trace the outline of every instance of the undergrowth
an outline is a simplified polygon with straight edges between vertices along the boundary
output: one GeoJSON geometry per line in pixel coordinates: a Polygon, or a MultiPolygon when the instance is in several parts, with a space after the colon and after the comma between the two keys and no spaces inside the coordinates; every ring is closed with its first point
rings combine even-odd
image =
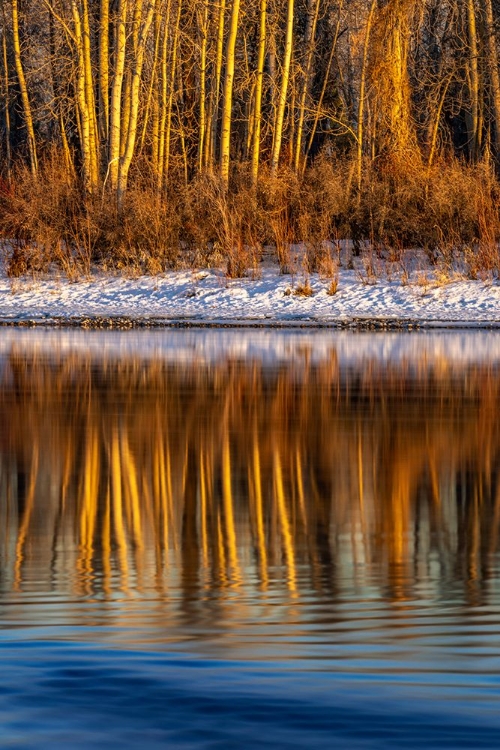
{"type": "Polygon", "coordinates": [[[352,257],[341,257],[340,238],[352,239],[350,255],[365,253],[363,276],[368,284],[377,275],[378,259],[401,264],[406,248],[423,248],[431,264],[449,271],[458,266],[469,279],[488,273],[497,276],[500,264],[498,244],[500,233],[499,197],[500,185],[489,163],[469,164],[456,160],[440,160],[430,169],[387,158],[365,164],[360,191],[353,188],[353,162],[319,157],[301,179],[284,167],[276,176],[263,169],[257,187],[253,189],[245,164],[235,171],[228,192],[216,175],[198,176],[187,184],[183,175],[173,176],[166,191],[160,195],[146,168],[134,175],[120,212],[108,192],[87,196],[79,183],[68,177],[57,153],[44,159],[36,180],[25,165],[16,167],[9,181],[0,182],[0,233],[4,239],[6,270],[12,276],[47,273],[56,266],[72,279],[88,275],[93,267],[133,274],[161,272],[170,268],[222,267],[230,278],[258,272],[262,256],[273,256],[283,273],[297,273],[292,247],[300,242],[305,249],[301,269],[306,275],[315,272],[331,280],[330,293],[334,295],[339,264],[352,265],[352,257]]]}

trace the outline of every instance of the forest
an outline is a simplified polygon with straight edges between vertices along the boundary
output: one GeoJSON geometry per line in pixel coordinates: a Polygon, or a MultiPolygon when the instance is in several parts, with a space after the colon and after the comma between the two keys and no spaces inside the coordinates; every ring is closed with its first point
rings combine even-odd
{"type": "Polygon", "coordinates": [[[499,4],[496,0],[1,0],[0,125],[0,232],[9,242],[5,254],[10,275],[47,269],[55,261],[68,273],[86,272],[93,264],[155,272],[184,263],[203,265],[225,264],[229,276],[237,276],[257,262],[265,247],[271,248],[285,271],[291,244],[304,242],[310,271],[319,269],[336,243],[345,238],[353,240],[355,251],[367,244],[394,259],[407,247],[425,248],[431,261],[452,262],[457,253],[466,258],[470,275],[498,269],[500,133],[499,4]]]}

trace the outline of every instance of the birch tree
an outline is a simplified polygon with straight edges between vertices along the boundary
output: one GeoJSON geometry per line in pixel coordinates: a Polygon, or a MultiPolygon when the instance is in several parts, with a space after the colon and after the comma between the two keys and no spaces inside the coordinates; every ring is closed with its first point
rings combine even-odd
{"type": "Polygon", "coordinates": [[[31,171],[35,176],[38,168],[37,147],[30,98],[27,85],[21,51],[21,43],[19,29],[19,19],[18,0],[11,0],[12,38],[16,72],[22,101],[24,120],[27,133],[27,137],[31,171]]]}
{"type": "Polygon", "coordinates": [[[233,0],[231,12],[229,32],[226,49],[226,67],[224,81],[221,132],[220,161],[220,172],[223,183],[227,189],[229,179],[230,149],[233,90],[233,86],[235,63],[235,51],[238,28],[240,5],[240,0],[233,0]]]}
{"type": "Polygon", "coordinates": [[[150,31],[157,0],[149,0],[144,10],[142,0],[135,0],[133,47],[133,58],[132,77],[129,96],[130,96],[128,126],[126,135],[123,145],[123,152],[119,160],[118,190],[117,192],[118,204],[121,205],[126,191],[129,172],[135,148],[138,124],[139,100],[139,89],[141,81],[146,45],[150,31]]]}
{"type": "Polygon", "coordinates": [[[267,5],[267,0],[260,0],[259,21],[259,34],[256,75],[254,111],[254,125],[252,139],[251,168],[251,176],[253,185],[257,185],[259,165],[262,116],[262,101],[264,70],[266,50],[267,5]]]}
{"type": "Polygon", "coordinates": [[[293,45],[294,8],[295,10],[294,0],[287,0],[286,32],[282,74],[276,118],[274,126],[274,139],[271,163],[272,173],[276,173],[278,167],[283,137],[283,131],[288,88],[293,45]]]}
{"type": "Polygon", "coordinates": [[[500,86],[499,63],[497,44],[495,33],[495,23],[492,0],[484,0],[485,29],[486,41],[486,50],[487,68],[489,72],[491,96],[493,115],[494,134],[493,141],[498,166],[500,158],[500,86]]]}

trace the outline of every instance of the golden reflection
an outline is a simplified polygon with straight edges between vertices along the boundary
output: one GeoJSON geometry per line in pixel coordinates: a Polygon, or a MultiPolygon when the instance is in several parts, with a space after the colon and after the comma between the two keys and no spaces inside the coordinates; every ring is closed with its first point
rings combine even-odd
{"type": "Polygon", "coordinates": [[[2,513],[1,552],[14,590],[21,590],[27,579],[51,586],[54,576],[66,574],[77,595],[110,597],[119,591],[128,596],[151,586],[164,597],[169,576],[176,576],[188,609],[202,590],[240,596],[248,584],[267,591],[277,586],[296,599],[312,588],[333,593],[349,578],[357,587],[368,586],[375,568],[390,600],[404,601],[418,582],[433,580],[432,564],[462,583],[471,601],[479,601],[497,552],[500,521],[500,430],[497,416],[500,403],[500,373],[484,364],[458,373],[446,363],[383,366],[368,360],[356,370],[341,367],[335,354],[318,366],[308,360],[298,368],[265,369],[260,363],[178,364],[135,359],[95,362],[81,353],[54,360],[13,350],[1,382],[0,482],[2,513]]]}

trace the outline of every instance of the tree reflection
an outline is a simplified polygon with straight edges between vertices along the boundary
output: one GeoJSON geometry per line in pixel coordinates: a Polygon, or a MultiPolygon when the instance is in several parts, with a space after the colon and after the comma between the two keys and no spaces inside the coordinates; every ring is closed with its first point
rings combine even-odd
{"type": "Polygon", "coordinates": [[[334,350],[324,364],[270,369],[257,362],[224,361],[216,366],[196,362],[171,365],[159,360],[96,360],[82,354],[51,358],[12,349],[0,391],[1,430],[0,435],[0,544],[3,564],[2,590],[21,590],[32,579],[48,587],[66,584],[77,594],[104,598],[154,588],[160,601],[169,598],[169,581],[175,579],[182,594],[181,610],[191,620],[203,599],[208,607],[224,607],[224,601],[250,585],[264,592],[281,591],[291,603],[313,589],[331,598],[345,584],[362,587],[374,580],[390,602],[404,602],[420,582],[433,581],[437,587],[459,582],[472,604],[483,601],[497,550],[500,518],[499,433],[500,373],[486,365],[453,371],[445,361],[409,367],[405,363],[384,367],[370,359],[357,369],[341,368],[334,350]]]}

